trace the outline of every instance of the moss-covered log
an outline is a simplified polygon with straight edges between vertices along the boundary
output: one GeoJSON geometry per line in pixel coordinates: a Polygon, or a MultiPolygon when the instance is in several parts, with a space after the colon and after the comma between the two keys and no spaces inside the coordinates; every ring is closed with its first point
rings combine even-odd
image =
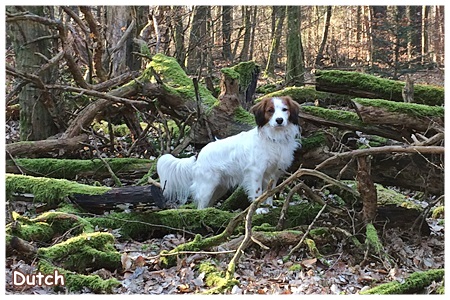
{"type": "Polygon", "coordinates": [[[351,101],[351,97],[347,95],[342,95],[338,94],[319,91],[316,90],[315,87],[307,86],[302,87],[287,87],[281,90],[276,91],[268,93],[261,97],[256,99],[255,102],[258,102],[262,99],[266,97],[271,97],[290,96],[292,99],[300,104],[307,103],[307,102],[312,103],[318,102],[319,106],[327,106],[331,104],[347,104],[351,101]]]}
{"type": "Polygon", "coordinates": [[[85,275],[85,273],[104,268],[113,272],[117,270],[121,267],[121,254],[114,249],[114,237],[109,233],[103,233],[98,232],[94,233],[83,234],[46,248],[39,248],[37,252],[38,262],[38,269],[45,274],[50,274],[57,270],[65,277],[67,287],[69,291],[79,291],[86,287],[96,293],[111,293],[113,288],[121,284],[117,279],[113,278],[104,280],[97,275],[85,275]]]}
{"type": "Polygon", "coordinates": [[[43,247],[39,248],[37,254],[40,259],[44,259],[58,265],[67,270],[83,273],[90,269],[94,269],[95,270],[103,268],[113,271],[121,267],[120,253],[115,250],[114,245],[114,237],[111,233],[97,232],[79,235],[57,244],[47,247],[43,247]]]}
{"type": "Polygon", "coordinates": [[[15,195],[22,194],[32,194],[35,201],[43,202],[52,205],[62,202],[65,198],[74,194],[80,194],[95,195],[104,194],[112,188],[107,187],[91,186],[70,181],[63,179],[57,179],[41,177],[35,177],[24,175],[6,174],[6,198],[11,201],[15,195]]]}
{"type": "Polygon", "coordinates": [[[23,194],[30,194],[34,200],[52,205],[56,205],[62,202],[67,196],[80,207],[90,212],[101,213],[124,206],[146,208],[165,208],[166,204],[160,188],[152,185],[140,186],[127,186],[118,188],[100,187],[81,184],[63,179],[57,179],[41,177],[35,177],[24,175],[20,175],[8,174],[6,182],[7,199],[12,199],[23,194]]]}
{"type": "MultiPolygon", "coordinates": [[[[404,82],[385,79],[370,75],[356,72],[329,70],[316,70],[316,90],[348,95],[357,97],[392,100],[391,101],[403,102],[402,91],[405,85],[404,82]]],[[[444,88],[433,86],[416,84],[414,87],[414,102],[427,105],[435,105],[439,106],[444,105],[444,88]]]]}
{"type": "Polygon", "coordinates": [[[424,132],[436,126],[443,128],[444,124],[444,107],[436,106],[431,106],[413,103],[394,102],[386,100],[357,98],[352,100],[356,109],[358,115],[364,123],[369,124],[385,125],[394,126],[403,129],[416,130],[420,132],[424,132]]]}
{"type": "Polygon", "coordinates": [[[306,129],[302,132],[308,136],[308,127],[306,123],[310,123],[322,127],[334,127],[342,129],[358,131],[391,139],[401,141],[407,140],[412,141],[410,135],[412,131],[404,130],[399,130],[398,128],[388,127],[383,127],[365,123],[359,118],[358,114],[350,111],[328,109],[320,107],[310,106],[302,106],[299,114],[302,126],[306,129]]]}
{"type": "MultiPolygon", "coordinates": [[[[22,158],[13,160],[6,160],[6,172],[11,173],[46,177],[67,179],[72,180],[89,179],[100,180],[111,176],[103,162],[99,159],[86,160],[72,159],[36,158],[36,159],[22,158]]],[[[143,177],[152,167],[154,161],[146,159],[126,158],[106,158],[105,160],[115,174],[120,177],[125,177],[129,179],[135,179],[143,177]]]]}
{"type": "Polygon", "coordinates": [[[361,295],[376,294],[380,295],[395,294],[409,294],[418,293],[434,282],[438,282],[443,280],[444,276],[444,269],[439,269],[435,270],[430,270],[422,272],[416,272],[412,274],[401,283],[397,281],[393,281],[388,283],[382,284],[360,293],[361,295]]]}

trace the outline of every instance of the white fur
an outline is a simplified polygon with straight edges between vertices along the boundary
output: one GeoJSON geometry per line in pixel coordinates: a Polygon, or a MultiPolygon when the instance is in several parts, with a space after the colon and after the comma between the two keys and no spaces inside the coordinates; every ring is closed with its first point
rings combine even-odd
{"type": "MultiPolygon", "coordinates": [[[[275,186],[279,177],[292,163],[294,151],[299,146],[295,139],[299,134],[299,127],[289,122],[289,112],[286,108],[286,104],[280,98],[271,98],[275,110],[272,116],[264,126],[255,128],[230,137],[209,143],[201,150],[197,158],[193,157],[178,159],[169,154],[161,156],[157,163],[157,170],[165,196],[170,201],[176,200],[183,205],[191,195],[199,210],[213,205],[217,199],[225,194],[228,189],[241,185],[247,193],[250,201],[254,201],[266,188],[272,178],[275,186]]],[[[272,205],[272,199],[268,199],[265,203],[272,205]]]]}

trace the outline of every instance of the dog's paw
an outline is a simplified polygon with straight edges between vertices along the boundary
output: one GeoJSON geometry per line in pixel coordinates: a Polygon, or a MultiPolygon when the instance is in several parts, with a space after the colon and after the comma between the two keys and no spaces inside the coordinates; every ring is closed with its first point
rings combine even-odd
{"type": "Polygon", "coordinates": [[[269,208],[263,207],[261,207],[255,210],[256,214],[267,214],[269,212],[269,208]]]}

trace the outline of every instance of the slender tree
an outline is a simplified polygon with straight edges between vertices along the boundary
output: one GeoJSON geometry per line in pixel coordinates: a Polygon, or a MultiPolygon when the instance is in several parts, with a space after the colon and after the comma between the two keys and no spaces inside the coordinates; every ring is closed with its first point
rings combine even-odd
{"type": "Polygon", "coordinates": [[[286,6],[287,24],[287,53],[286,76],[286,86],[300,86],[304,85],[304,64],[302,52],[300,29],[300,19],[301,21],[300,10],[301,8],[298,6],[286,6]]]}
{"type": "Polygon", "coordinates": [[[323,58],[323,54],[328,36],[328,34],[332,12],[332,6],[327,6],[324,21],[324,25],[322,39],[315,61],[315,66],[319,66],[323,64],[322,60],[323,58]]]}
{"type": "Polygon", "coordinates": [[[193,73],[204,65],[205,53],[204,54],[207,44],[206,33],[207,28],[206,24],[207,12],[209,8],[208,6],[196,6],[194,9],[193,19],[191,23],[191,29],[189,37],[189,44],[187,58],[187,69],[188,73],[193,73]]]}
{"type": "Polygon", "coordinates": [[[180,66],[185,67],[186,51],[184,43],[185,42],[184,38],[184,34],[185,30],[183,24],[183,20],[182,15],[184,12],[184,8],[181,6],[172,6],[172,20],[173,38],[175,46],[175,57],[180,66]]]}
{"type": "Polygon", "coordinates": [[[231,35],[232,29],[231,31],[232,19],[232,13],[233,7],[231,6],[223,6],[222,9],[222,57],[227,60],[231,61],[233,59],[231,49],[231,35]]]}
{"type": "Polygon", "coordinates": [[[248,61],[249,59],[250,40],[251,38],[251,7],[249,6],[243,6],[242,9],[242,14],[244,18],[244,29],[243,44],[239,58],[240,58],[240,61],[248,61]]]}
{"type": "Polygon", "coordinates": [[[286,8],[281,6],[272,6],[272,15],[276,17],[272,18],[275,19],[275,24],[272,31],[272,37],[271,48],[270,46],[268,61],[264,73],[265,76],[273,76],[275,67],[278,61],[279,55],[280,55],[279,50],[282,34],[282,30],[286,12],[286,8]]]}

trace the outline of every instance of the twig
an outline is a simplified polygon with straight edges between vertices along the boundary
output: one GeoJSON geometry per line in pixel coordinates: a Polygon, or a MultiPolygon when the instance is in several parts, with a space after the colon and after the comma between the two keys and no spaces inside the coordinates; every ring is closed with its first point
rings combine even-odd
{"type": "Polygon", "coordinates": [[[288,255],[289,258],[301,245],[306,237],[309,233],[312,228],[312,227],[322,213],[325,209],[327,205],[328,204],[325,204],[318,213],[314,219],[310,224],[301,239],[296,246],[292,248],[288,255]]]}
{"type": "Polygon", "coordinates": [[[117,177],[112,169],[106,160],[101,156],[100,151],[96,143],[97,139],[94,134],[93,130],[91,129],[92,130],[92,134],[95,138],[94,143],[91,145],[95,148],[97,156],[100,159],[107,169],[116,186],[120,187],[123,186],[119,178],[117,177]]]}
{"type": "Polygon", "coordinates": [[[277,231],[278,230],[282,230],[284,228],[284,224],[286,219],[290,201],[293,196],[300,190],[303,184],[303,182],[300,182],[291,189],[285,199],[281,210],[279,220],[276,226],[277,231]]]}
{"type": "Polygon", "coordinates": [[[236,264],[239,260],[242,255],[244,250],[249,246],[252,240],[252,219],[253,215],[260,204],[268,198],[271,191],[270,187],[272,186],[274,180],[271,180],[268,185],[269,189],[255,200],[252,204],[248,207],[247,212],[245,219],[245,233],[243,241],[242,241],[228,265],[226,273],[226,280],[230,280],[234,277],[234,273],[236,264]]]}

